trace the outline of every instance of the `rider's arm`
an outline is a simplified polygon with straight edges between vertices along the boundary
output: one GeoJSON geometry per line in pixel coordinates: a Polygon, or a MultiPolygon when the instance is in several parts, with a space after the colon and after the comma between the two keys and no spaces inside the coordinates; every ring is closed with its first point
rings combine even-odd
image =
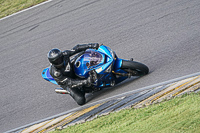
{"type": "Polygon", "coordinates": [[[82,51],[86,51],[85,50],[90,48],[94,49],[98,49],[99,48],[99,44],[97,43],[91,43],[87,44],[80,44],[76,45],[73,49],[72,47],[72,50],[67,50],[63,51],[63,55],[65,56],[69,56],[68,57],[78,53],[82,51]]]}
{"type": "Polygon", "coordinates": [[[50,74],[55,80],[58,84],[58,85],[65,86],[71,88],[80,87],[84,85],[90,85],[90,81],[89,77],[88,79],[79,80],[77,79],[73,79],[63,75],[59,69],[58,71],[55,67],[51,66],[50,69],[50,74]]]}
{"type": "Polygon", "coordinates": [[[74,51],[78,52],[84,51],[89,48],[95,49],[98,49],[99,48],[99,44],[97,43],[91,43],[87,44],[79,44],[75,46],[72,50],[76,50],[74,51]]]}

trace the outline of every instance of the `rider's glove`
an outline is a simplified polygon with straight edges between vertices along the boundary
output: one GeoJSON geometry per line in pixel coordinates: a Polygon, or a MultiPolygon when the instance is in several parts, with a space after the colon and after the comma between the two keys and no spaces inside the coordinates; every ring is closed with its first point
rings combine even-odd
{"type": "Polygon", "coordinates": [[[99,44],[97,43],[92,43],[88,44],[89,46],[89,48],[98,49],[99,48],[99,44]]]}
{"type": "Polygon", "coordinates": [[[95,70],[91,70],[89,73],[89,76],[87,80],[88,81],[88,85],[89,85],[93,84],[93,86],[97,79],[97,74],[95,70]]]}
{"type": "Polygon", "coordinates": [[[68,83],[68,78],[66,78],[60,81],[58,81],[58,84],[62,85],[66,85],[64,84],[68,83]]]}

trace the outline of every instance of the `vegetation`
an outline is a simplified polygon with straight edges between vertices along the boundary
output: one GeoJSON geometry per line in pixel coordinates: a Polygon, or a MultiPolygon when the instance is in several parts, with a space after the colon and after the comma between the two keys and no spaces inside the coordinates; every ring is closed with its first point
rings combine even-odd
{"type": "Polygon", "coordinates": [[[129,132],[140,133],[152,133],[150,132],[157,133],[176,133],[180,132],[189,133],[199,133],[200,131],[200,93],[195,94],[185,95],[184,96],[175,98],[171,100],[156,104],[144,108],[136,109],[127,109],[116,113],[112,113],[109,115],[98,118],[92,121],[77,125],[69,127],[60,131],[57,130],[52,133],[82,133],[80,132],[89,133],[105,133],[126,132],[131,133],[129,132]]]}
{"type": "Polygon", "coordinates": [[[0,0],[0,18],[3,18],[4,17],[12,14],[27,8],[33,6],[42,2],[47,1],[45,0],[0,0]]]}

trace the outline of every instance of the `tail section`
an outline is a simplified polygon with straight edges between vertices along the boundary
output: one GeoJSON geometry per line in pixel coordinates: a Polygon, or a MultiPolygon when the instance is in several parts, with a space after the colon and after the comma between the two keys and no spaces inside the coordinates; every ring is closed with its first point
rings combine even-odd
{"type": "Polygon", "coordinates": [[[54,84],[58,85],[56,81],[54,79],[50,74],[49,72],[49,68],[50,67],[46,68],[41,72],[43,73],[41,73],[43,78],[48,81],[54,84]]]}

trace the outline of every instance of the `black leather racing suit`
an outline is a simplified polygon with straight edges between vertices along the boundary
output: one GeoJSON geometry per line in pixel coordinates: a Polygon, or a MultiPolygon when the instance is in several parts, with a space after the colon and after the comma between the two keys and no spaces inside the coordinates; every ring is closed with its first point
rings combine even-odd
{"type": "Polygon", "coordinates": [[[85,44],[77,45],[71,50],[66,50],[62,52],[64,57],[64,62],[63,67],[58,69],[53,65],[50,66],[50,73],[51,75],[60,86],[64,89],[68,90],[70,95],[71,95],[78,104],[81,105],[85,104],[86,100],[85,97],[85,93],[78,88],[84,86],[88,86],[87,87],[91,85],[91,81],[90,77],[87,79],[78,79],[74,72],[73,68],[72,63],[70,60],[70,56],[74,55],[80,52],[84,51],[89,48],[98,49],[99,45],[98,43],[91,43],[89,44],[85,44]]]}

